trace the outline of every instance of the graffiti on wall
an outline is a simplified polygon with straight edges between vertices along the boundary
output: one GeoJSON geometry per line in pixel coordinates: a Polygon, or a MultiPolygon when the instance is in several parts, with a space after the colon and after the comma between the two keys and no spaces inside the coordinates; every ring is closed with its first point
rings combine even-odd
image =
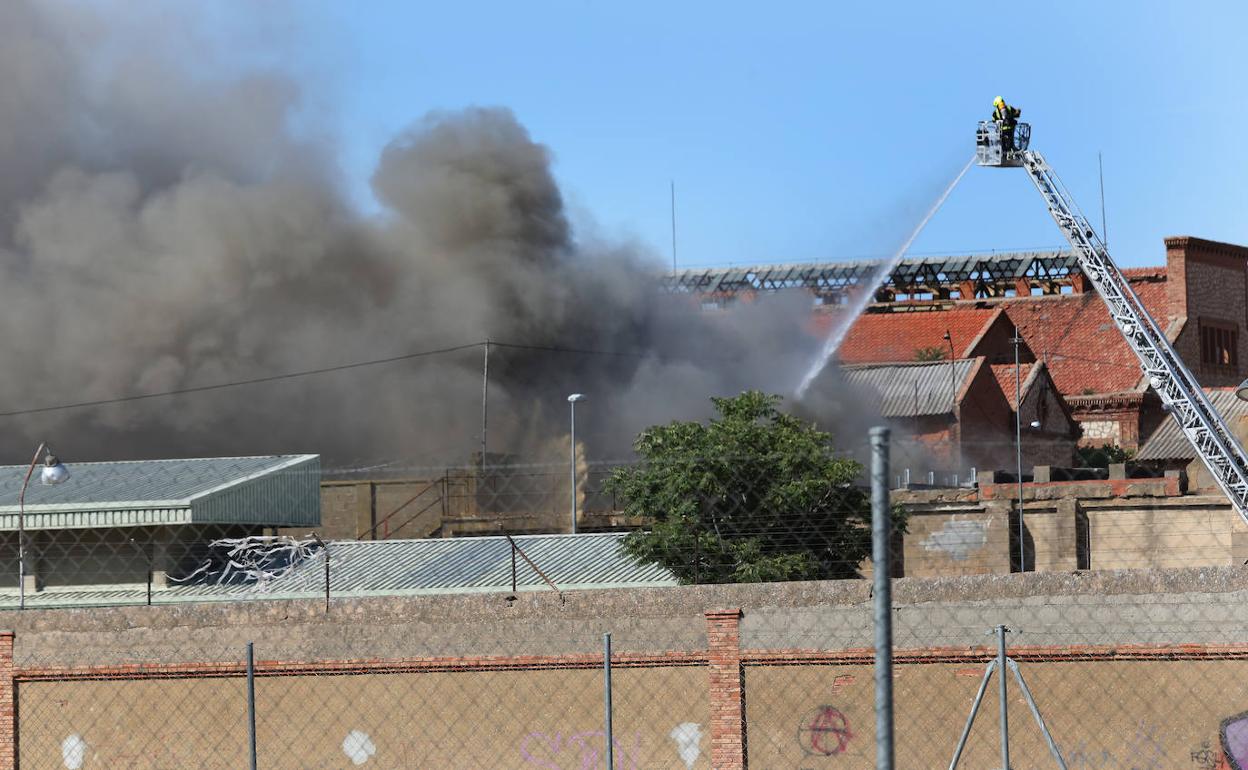
{"type": "Polygon", "coordinates": [[[86,757],[87,745],[79,734],[71,734],[61,743],[63,764],[69,770],[79,770],[83,765],[86,757]]]}
{"type": "Polygon", "coordinates": [[[836,707],[824,704],[806,713],[799,724],[798,733],[799,745],[806,756],[836,756],[845,752],[852,737],[852,733],[847,717],[836,707]]]}
{"type": "Polygon", "coordinates": [[[953,519],[948,521],[938,530],[932,532],[921,543],[926,551],[939,551],[955,561],[965,561],[974,553],[980,550],[986,545],[988,537],[987,533],[988,521],[962,520],[953,519]]]}
{"type": "Polygon", "coordinates": [[[676,744],[678,754],[687,770],[692,770],[701,753],[700,743],[703,736],[700,723],[686,722],[678,725],[671,730],[669,736],[676,744]]]}
{"type": "Polygon", "coordinates": [[[1219,730],[1219,738],[1226,765],[1231,770],[1248,770],[1248,712],[1242,712],[1226,719],[1221,722],[1219,730]]]}
{"type": "MultiPolygon", "coordinates": [[[[531,732],[522,740],[520,748],[521,758],[529,765],[550,770],[587,770],[600,768],[604,762],[605,733],[601,730],[574,733],[566,735],[559,732],[549,733],[531,732]]],[[[615,770],[639,770],[640,735],[636,733],[632,736],[631,745],[627,748],[618,736],[613,738],[613,763],[615,770]]]]}
{"type": "Polygon", "coordinates": [[[342,743],[342,751],[351,761],[355,765],[364,765],[376,752],[376,747],[370,736],[365,732],[357,729],[351,731],[344,739],[342,743]]]}

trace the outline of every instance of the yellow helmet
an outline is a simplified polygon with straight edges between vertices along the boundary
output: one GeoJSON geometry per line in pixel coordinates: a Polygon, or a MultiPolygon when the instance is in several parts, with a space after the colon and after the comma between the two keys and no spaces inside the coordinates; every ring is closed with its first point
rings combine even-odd
{"type": "Polygon", "coordinates": [[[1000,96],[996,96],[993,102],[995,106],[999,107],[1005,105],[1003,98],[1000,96]]]}

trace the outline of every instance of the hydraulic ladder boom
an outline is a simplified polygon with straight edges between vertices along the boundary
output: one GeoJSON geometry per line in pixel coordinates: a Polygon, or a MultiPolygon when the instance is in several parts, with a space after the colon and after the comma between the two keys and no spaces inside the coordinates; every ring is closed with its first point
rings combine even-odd
{"type": "Polygon", "coordinates": [[[979,158],[981,165],[1023,166],[1045,200],[1052,217],[1072,247],[1082,272],[1106,304],[1112,319],[1138,358],[1149,383],[1161,398],[1164,407],[1177,421],[1185,436],[1242,518],[1248,523],[1248,455],[1212,406],[1199,384],[1154,321],[1109,254],[1104,243],[1092,228],[1052,169],[1038,152],[1027,149],[1025,142],[1020,148],[1005,148],[994,157],[985,157],[983,137],[985,127],[981,124],[979,158]]]}

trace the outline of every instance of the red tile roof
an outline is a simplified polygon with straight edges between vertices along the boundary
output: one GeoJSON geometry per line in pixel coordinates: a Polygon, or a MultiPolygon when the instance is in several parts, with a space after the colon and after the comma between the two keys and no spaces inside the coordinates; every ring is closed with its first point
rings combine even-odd
{"type": "MultiPolygon", "coordinates": [[[[993,315],[1003,308],[1035,356],[1045,362],[1056,388],[1065,395],[1120,393],[1136,389],[1142,379],[1138,361],[1110,318],[1104,303],[1093,289],[1085,293],[968,301],[947,310],[863,314],[854,324],[838,352],[842,364],[914,361],[917,349],[933,347],[948,348],[943,336],[948,329],[953,337],[958,358],[973,355],[973,344],[988,327],[993,315]]],[[[1165,267],[1143,267],[1122,271],[1164,333],[1169,333],[1173,320],[1168,315],[1165,267]]],[[[829,334],[840,309],[820,309],[816,314],[813,325],[817,334],[829,334]]],[[[1002,390],[1013,400],[1012,365],[1009,387],[1002,390]]]]}
{"type": "MultiPolygon", "coordinates": [[[[936,348],[942,350],[948,359],[948,343],[942,338],[948,329],[953,339],[957,358],[970,358],[973,346],[998,311],[994,308],[959,308],[951,310],[863,314],[853,325],[838,351],[838,358],[844,364],[914,362],[919,348],[936,348]]],[[[831,332],[838,311],[823,311],[816,316],[816,327],[821,335],[831,332]]]]}
{"type": "MultiPolygon", "coordinates": [[[[1016,388],[1015,381],[1015,370],[1013,364],[994,364],[990,366],[991,371],[1012,409],[1017,409],[1017,403],[1015,397],[1016,388]]],[[[1022,393],[1025,397],[1029,383],[1028,380],[1033,364],[1020,364],[1019,371],[1019,385],[1022,393]]]]}
{"type": "MultiPolygon", "coordinates": [[[[1141,380],[1141,370],[1137,359],[1111,319],[1103,301],[1093,290],[1085,294],[1054,295],[1003,300],[1001,303],[1037,358],[1045,361],[1057,389],[1065,395],[1116,393],[1135,389],[1141,380]]],[[[1164,274],[1164,269],[1146,268],[1126,271],[1132,286],[1165,334],[1171,321],[1167,314],[1166,282],[1155,278],[1164,274]]]]}

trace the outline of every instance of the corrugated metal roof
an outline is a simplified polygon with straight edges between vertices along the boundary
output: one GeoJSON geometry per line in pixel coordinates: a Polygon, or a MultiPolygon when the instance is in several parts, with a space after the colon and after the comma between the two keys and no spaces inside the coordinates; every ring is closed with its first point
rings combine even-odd
{"type": "MultiPolygon", "coordinates": [[[[414,540],[348,541],[329,543],[331,596],[337,597],[511,592],[511,549],[505,536],[414,540]]],[[[655,565],[638,565],[619,548],[624,533],[515,536],[516,545],[562,590],[674,586],[679,582],[670,571],[655,565]]],[[[324,594],[324,561],[319,552],[285,575],[266,584],[210,585],[206,584],[176,585],[152,590],[151,604],[176,604],[202,602],[321,598],[324,594]]],[[[27,608],[145,604],[148,598],[145,585],[115,585],[74,588],[57,588],[26,594],[27,608]]],[[[517,591],[546,591],[551,589],[522,557],[516,556],[517,591]]],[[[0,590],[0,608],[17,605],[16,589],[0,590]]]]}
{"type": "MultiPolygon", "coordinates": [[[[1196,458],[1196,454],[1189,442],[1182,432],[1177,421],[1171,417],[1163,421],[1140,449],[1135,459],[1140,460],[1191,460],[1196,458]]],[[[1215,409],[1227,424],[1231,425],[1248,416],[1248,403],[1237,398],[1233,390],[1206,389],[1206,393],[1215,409]]]]}
{"type": "MultiPolygon", "coordinates": [[[[70,463],[70,479],[59,485],[43,486],[35,475],[26,491],[25,520],[27,529],[85,528],[200,523],[239,523],[272,526],[319,526],[320,513],[319,490],[319,455],[275,455],[251,457],[70,463]]],[[[0,466],[0,530],[17,529],[19,494],[28,466],[0,466]]]]}
{"type": "MultiPolygon", "coordinates": [[[[347,541],[330,543],[331,593],[346,594],[397,593],[442,593],[511,590],[512,547],[505,536],[411,540],[347,541]]],[[[561,589],[663,585],[674,585],[677,581],[669,571],[656,565],[639,565],[620,550],[621,533],[562,535],[558,534],[515,536],[516,545],[561,589]]],[[[318,558],[304,563],[270,587],[277,591],[323,591],[324,562],[318,558]]],[[[549,588],[521,556],[516,557],[517,586],[526,590],[549,588]]]]}
{"type": "Polygon", "coordinates": [[[950,414],[955,397],[954,388],[959,392],[963,389],[975,366],[975,359],[898,364],[870,364],[843,366],[841,370],[848,385],[875,399],[871,405],[882,417],[908,417],[950,414]]]}

